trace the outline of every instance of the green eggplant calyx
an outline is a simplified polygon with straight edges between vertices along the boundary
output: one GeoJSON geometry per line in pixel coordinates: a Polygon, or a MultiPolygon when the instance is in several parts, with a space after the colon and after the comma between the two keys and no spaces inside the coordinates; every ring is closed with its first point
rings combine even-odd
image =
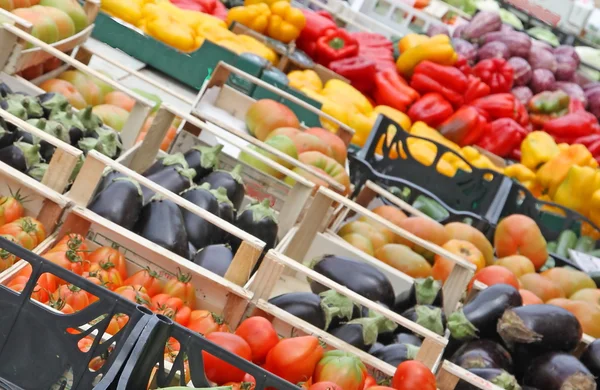
{"type": "Polygon", "coordinates": [[[241,175],[243,168],[244,167],[240,164],[239,164],[235,166],[229,173],[231,176],[237,183],[242,184],[243,184],[243,180],[241,175]]]}
{"type": "Polygon", "coordinates": [[[458,340],[465,341],[472,339],[477,337],[478,330],[466,317],[462,309],[461,309],[449,315],[448,322],[448,327],[453,337],[458,340]]]}
{"type": "MultiPolygon", "coordinates": [[[[223,203],[227,204],[232,207],[233,207],[233,203],[229,200],[226,189],[222,187],[220,187],[216,189],[211,189],[210,191],[216,198],[219,203],[223,203]]],[[[209,182],[204,184],[209,184],[210,186],[209,182]]]]}
{"type": "Polygon", "coordinates": [[[27,169],[28,169],[32,166],[41,162],[41,157],[39,153],[40,148],[39,144],[33,145],[23,142],[15,142],[14,145],[20,149],[24,155],[27,169]]]}
{"type": "Polygon", "coordinates": [[[263,201],[254,203],[247,206],[242,212],[250,211],[252,213],[252,217],[254,222],[259,222],[265,219],[270,220],[277,224],[277,216],[275,211],[270,206],[270,199],[264,199],[263,201]]]}
{"type": "MultiPolygon", "coordinates": [[[[491,381],[494,385],[498,386],[503,389],[508,390],[520,390],[521,388],[514,376],[503,370],[501,374],[496,376],[495,378],[491,379],[491,381]]],[[[580,387],[575,387],[578,388],[580,387]]]]}
{"type": "Polygon", "coordinates": [[[43,130],[47,133],[59,139],[64,142],[69,143],[70,137],[67,129],[60,123],[56,121],[51,120],[46,122],[45,128],[43,130]]]}
{"type": "Polygon", "coordinates": [[[378,313],[376,313],[372,311],[369,312],[369,313],[371,317],[376,319],[379,333],[385,333],[394,331],[398,326],[395,322],[389,319],[378,313]]]}
{"type": "Polygon", "coordinates": [[[78,117],[82,124],[88,132],[95,131],[99,126],[100,128],[103,124],[102,120],[96,115],[92,111],[92,106],[88,106],[83,110],[78,112],[78,117]]]}
{"type": "Polygon", "coordinates": [[[136,188],[140,197],[144,196],[143,195],[143,193],[141,187],[137,181],[131,178],[127,177],[119,177],[111,180],[113,181],[111,182],[126,181],[132,183],[136,188]]]}
{"type": "Polygon", "coordinates": [[[23,100],[21,104],[25,109],[27,113],[28,117],[39,117],[43,115],[43,109],[39,103],[32,98],[31,97],[27,97],[27,98],[23,100]]]}
{"type": "Polygon", "coordinates": [[[497,329],[498,333],[507,344],[518,343],[530,343],[542,341],[543,336],[535,332],[526,326],[521,318],[512,310],[508,309],[504,313],[498,322],[497,329]]]}
{"type": "Polygon", "coordinates": [[[201,185],[193,185],[190,187],[186,189],[179,194],[181,196],[186,193],[195,190],[203,190],[208,191],[212,193],[210,190],[210,183],[204,183],[201,185]]]}
{"type": "Polygon", "coordinates": [[[442,287],[440,282],[430,277],[425,278],[415,279],[414,284],[416,300],[417,304],[422,305],[431,305],[434,301],[442,287]]]}
{"type": "Polygon", "coordinates": [[[351,299],[333,290],[328,290],[318,295],[322,298],[320,305],[325,315],[325,329],[328,329],[332,319],[337,318],[348,321],[352,319],[354,304],[351,299]]]}
{"type": "Polygon", "coordinates": [[[73,113],[69,111],[68,112],[62,111],[57,111],[53,110],[49,118],[60,123],[68,129],[75,127],[76,128],[83,130],[84,127],[80,120],[73,113]]]}
{"type": "Polygon", "coordinates": [[[163,195],[156,193],[151,197],[150,202],[156,201],[157,202],[161,201],[165,199],[167,199],[163,195]]]}
{"type": "Polygon", "coordinates": [[[0,138],[4,137],[7,133],[8,134],[12,132],[8,131],[5,127],[1,125],[1,122],[0,124],[0,138]]]}
{"type": "Polygon", "coordinates": [[[95,129],[98,132],[99,136],[97,140],[98,141],[94,149],[110,158],[114,158],[119,155],[119,150],[122,149],[122,144],[117,133],[115,131],[102,128],[95,129]]]}
{"type": "Polygon", "coordinates": [[[41,182],[48,168],[48,164],[44,163],[38,163],[33,165],[28,169],[27,174],[31,177],[40,182],[41,182]]]}
{"type": "Polygon", "coordinates": [[[171,155],[167,155],[161,158],[160,158],[163,165],[166,166],[178,165],[188,170],[189,166],[182,153],[179,152],[171,155]]]}
{"type": "Polygon", "coordinates": [[[45,130],[46,124],[47,124],[47,120],[43,118],[39,118],[41,119],[30,119],[26,121],[28,123],[40,130],[45,130]]]}
{"type": "Polygon", "coordinates": [[[86,154],[92,150],[95,150],[96,146],[98,142],[98,139],[89,137],[85,137],[87,138],[80,139],[78,142],[78,147],[86,154]]]}
{"type": "Polygon", "coordinates": [[[403,344],[406,346],[407,350],[407,358],[411,360],[417,359],[416,358],[420,349],[418,346],[416,346],[409,344],[403,344]]]}
{"type": "Polygon", "coordinates": [[[17,101],[13,100],[5,100],[4,102],[6,107],[2,107],[3,109],[12,115],[13,115],[23,120],[27,120],[27,112],[25,108],[22,104],[17,101]]]}
{"type": "Polygon", "coordinates": [[[180,175],[186,178],[190,181],[190,186],[194,185],[193,184],[193,179],[196,175],[196,171],[194,169],[190,168],[185,168],[178,166],[175,169],[180,175]]]}
{"type": "Polygon", "coordinates": [[[431,308],[427,306],[421,305],[417,305],[415,309],[417,316],[417,324],[418,324],[426,328],[439,335],[444,335],[444,327],[442,321],[442,313],[440,308],[431,308]]]}
{"type": "Polygon", "coordinates": [[[326,254],[306,261],[305,261],[304,265],[311,269],[314,269],[317,265],[320,262],[326,257],[331,255],[326,254]]]}
{"type": "Polygon", "coordinates": [[[197,150],[201,153],[200,163],[202,168],[207,169],[213,168],[217,168],[219,164],[221,151],[223,148],[223,144],[219,144],[212,147],[197,146],[193,148],[197,150]]]}
{"type": "MultiPolygon", "coordinates": [[[[63,95],[56,93],[52,93],[52,96],[48,99],[40,103],[42,107],[52,112],[54,111],[67,110],[70,105],[67,99],[63,95]]],[[[48,96],[48,94],[44,94],[43,96],[48,96]]]]}
{"type": "Polygon", "coordinates": [[[362,326],[362,332],[363,340],[366,345],[373,345],[377,340],[379,332],[379,324],[381,321],[378,317],[366,317],[364,318],[360,318],[349,321],[348,324],[358,324],[362,326]]]}

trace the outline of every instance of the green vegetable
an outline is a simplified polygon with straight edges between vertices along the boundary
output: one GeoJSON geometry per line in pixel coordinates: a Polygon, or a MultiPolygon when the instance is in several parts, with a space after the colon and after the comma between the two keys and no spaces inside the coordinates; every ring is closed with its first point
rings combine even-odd
{"type": "Polygon", "coordinates": [[[588,236],[581,236],[577,241],[574,250],[579,252],[586,253],[590,252],[590,251],[594,250],[596,243],[596,241],[592,238],[588,236]]]}
{"type": "Polygon", "coordinates": [[[500,9],[499,11],[500,17],[503,23],[510,25],[516,29],[521,30],[523,30],[524,27],[522,21],[514,14],[509,11],[504,9],[500,9]]]}
{"type": "Polygon", "coordinates": [[[464,12],[470,15],[474,15],[477,10],[477,8],[475,0],[445,0],[446,3],[452,6],[462,10],[464,12]]]}
{"type": "Polygon", "coordinates": [[[449,213],[444,207],[434,200],[423,195],[419,195],[415,200],[412,205],[413,207],[422,212],[428,216],[436,221],[442,221],[449,217],[449,213]]]}
{"type": "Polygon", "coordinates": [[[536,39],[544,41],[554,46],[559,46],[560,43],[557,37],[550,31],[545,28],[541,27],[534,27],[527,30],[530,35],[536,39]]]}
{"type": "Polygon", "coordinates": [[[568,258],[569,253],[568,252],[569,249],[574,249],[577,242],[577,236],[574,231],[568,230],[564,230],[559,236],[557,242],[557,246],[555,254],[564,258],[568,258]]]}
{"type": "Polygon", "coordinates": [[[552,241],[547,243],[547,251],[550,253],[556,253],[557,245],[558,245],[556,241],[552,241]]]}
{"type": "MultiPolygon", "coordinates": [[[[600,69],[600,50],[585,46],[578,46],[574,48],[576,52],[579,56],[583,64],[588,64],[600,69]]],[[[584,66],[580,66],[579,71],[586,77],[593,81],[600,81],[600,73],[594,70],[584,66]]]]}
{"type": "Polygon", "coordinates": [[[477,9],[481,11],[498,12],[500,9],[500,5],[494,0],[477,0],[476,5],[477,9]]]}

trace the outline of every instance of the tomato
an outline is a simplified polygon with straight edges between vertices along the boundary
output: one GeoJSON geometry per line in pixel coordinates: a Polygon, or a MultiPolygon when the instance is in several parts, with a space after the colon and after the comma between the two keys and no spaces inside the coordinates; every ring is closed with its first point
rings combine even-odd
{"type": "Polygon", "coordinates": [[[339,350],[326,351],[316,366],[312,379],[316,382],[328,381],[333,382],[345,390],[363,390],[365,379],[367,375],[367,370],[363,363],[355,355],[339,350]]]}
{"type": "MultiPolygon", "coordinates": [[[[22,293],[26,286],[29,280],[29,277],[21,276],[15,276],[7,285],[7,287],[18,293],[22,293]]],[[[49,297],[49,293],[37,284],[36,284],[30,296],[30,298],[38,301],[42,303],[46,303],[49,297]]]]}
{"type": "Polygon", "coordinates": [[[394,375],[392,382],[392,387],[397,390],[436,390],[437,386],[434,374],[421,362],[413,360],[405,361],[399,364],[394,375]]]}
{"type": "Polygon", "coordinates": [[[270,321],[263,317],[255,316],[244,320],[239,326],[235,332],[235,334],[241,337],[250,345],[252,352],[252,361],[258,364],[262,364],[271,348],[272,348],[279,342],[279,338],[270,321]]]}
{"type": "Polygon", "coordinates": [[[323,356],[324,352],[317,338],[313,336],[303,336],[279,340],[278,344],[269,351],[266,361],[265,368],[269,371],[292,383],[298,383],[308,380],[312,375],[317,364],[323,356]]]}
{"type": "Polygon", "coordinates": [[[223,385],[224,387],[227,386],[231,386],[232,390],[254,390],[255,388],[255,383],[247,382],[241,381],[243,382],[229,382],[223,385]]]}
{"type": "Polygon", "coordinates": [[[181,272],[178,272],[177,276],[167,281],[164,287],[163,292],[168,294],[174,297],[178,297],[182,299],[185,305],[186,305],[193,309],[195,306],[196,297],[195,293],[195,289],[191,283],[191,274],[185,274],[181,272]]]}
{"type": "Polygon", "coordinates": [[[254,388],[256,384],[256,382],[255,378],[251,375],[247,373],[246,373],[242,381],[242,383],[250,383],[254,388]]]}
{"type": "Polygon", "coordinates": [[[28,282],[29,278],[30,277],[20,276],[16,276],[10,280],[7,284],[7,287],[12,289],[12,286],[20,284],[25,284],[28,282]]]}
{"type": "Polygon", "coordinates": [[[43,273],[39,278],[37,282],[36,287],[34,290],[38,295],[39,301],[43,303],[48,302],[50,295],[55,292],[58,287],[58,279],[53,274],[47,273],[43,273]]]}
{"type": "Polygon", "coordinates": [[[468,289],[470,291],[474,282],[476,280],[488,286],[496,284],[507,284],[519,289],[519,282],[516,276],[508,269],[504,267],[497,265],[493,265],[485,268],[477,272],[469,284],[468,289]]]}
{"type": "Polygon", "coordinates": [[[183,301],[179,298],[171,296],[167,294],[158,294],[151,298],[151,308],[153,311],[166,316],[183,326],[187,326],[190,320],[191,310],[190,308],[184,305],[183,301]]]}
{"type": "Polygon", "coordinates": [[[179,341],[178,342],[176,338],[170,337],[167,342],[165,348],[166,353],[170,353],[179,352],[181,347],[179,341]]]}
{"type": "MultiPolygon", "coordinates": [[[[463,258],[476,266],[477,271],[481,270],[486,265],[484,256],[476,246],[467,241],[452,239],[441,246],[450,252],[463,258]]],[[[454,262],[451,260],[439,255],[435,255],[434,265],[432,269],[432,276],[437,280],[443,281],[444,283],[449,276],[454,266],[454,262]]]]}
{"type": "MultiPolygon", "coordinates": [[[[4,271],[14,265],[18,259],[15,255],[8,251],[4,249],[0,249],[0,272],[4,271]]],[[[15,237],[8,235],[0,235],[4,238],[14,243],[19,244],[19,243],[15,237]]]]}
{"type": "Polygon", "coordinates": [[[69,284],[67,285],[61,285],[52,295],[53,299],[56,300],[62,299],[68,304],[76,311],[80,311],[89,305],[89,300],[87,292],[76,286],[69,284]]]}
{"type": "Polygon", "coordinates": [[[78,234],[73,234],[73,233],[64,236],[61,240],[56,243],[53,248],[48,251],[51,252],[65,252],[69,250],[75,251],[77,255],[83,260],[87,260],[88,254],[88,248],[84,237],[78,234]]]}
{"type": "Polygon", "coordinates": [[[102,247],[97,249],[89,255],[88,260],[92,263],[97,263],[110,265],[117,270],[120,275],[122,281],[123,280],[127,279],[127,265],[126,260],[123,254],[116,249],[108,247],[102,247]]]}
{"type": "Polygon", "coordinates": [[[123,285],[123,283],[120,272],[115,268],[111,262],[92,262],[89,269],[89,275],[97,278],[102,282],[105,287],[111,290],[115,290],[123,285]]]}
{"type": "MultiPolygon", "coordinates": [[[[97,371],[100,370],[107,360],[108,354],[101,354],[103,355],[93,357],[88,364],[88,368],[93,371],[97,371]]],[[[89,351],[93,344],[94,339],[88,336],[80,339],[78,343],[78,347],[81,351],[85,353],[89,351]]],[[[113,349],[110,347],[108,353],[113,349]]]]}
{"type": "Polygon", "coordinates": [[[11,196],[0,196],[0,226],[10,223],[24,216],[23,202],[27,200],[25,199],[27,198],[20,196],[19,190],[13,195],[11,191],[11,196]]]}
{"type": "MultiPolygon", "coordinates": [[[[43,257],[51,262],[64,268],[78,275],[82,275],[84,271],[84,266],[83,259],[76,254],[78,253],[72,250],[68,250],[66,251],[60,251],[48,252],[43,255],[43,257]]],[[[61,278],[61,283],[66,283],[61,278]]]]}
{"type": "Polygon", "coordinates": [[[151,298],[144,287],[139,285],[126,285],[116,289],[115,292],[116,293],[135,303],[149,308],[151,298]]]}
{"type": "Polygon", "coordinates": [[[115,335],[116,334],[122,329],[125,327],[129,320],[129,316],[121,313],[118,313],[113,316],[110,321],[105,331],[105,333],[107,333],[111,335],[115,335]]]}
{"type": "Polygon", "coordinates": [[[370,390],[394,390],[394,388],[385,386],[376,386],[378,385],[369,387],[370,390]]]}
{"type": "Polygon", "coordinates": [[[0,235],[3,234],[10,235],[16,238],[20,245],[29,250],[32,250],[46,238],[46,233],[44,228],[39,221],[30,217],[23,217],[0,227],[0,235]]]}
{"type": "Polygon", "coordinates": [[[163,288],[163,284],[159,277],[158,273],[154,271],[148,267],[144,269],[138,271],[132,275],[123,282],[124,285],[138,285],[142,286],[146,289],[149,296],[151,297],[162,292],[163,288]]]}
{"type": "Polygon", "coordinates": [[[309,387],[309,390],[344,390],[343,388],[339,386],[335,383],[330,381],[320,381],[322,382],[317,382],[313,384],[309,387]]]}
{"type": "Polygon", "coordinates": [[[367,389],[374,386],[377,386],[377,383],[373,376],[369,375],[366,376],[365,381],[363,389],[367,389]]]}
{"type": "MultiPolygon", "coordinates": [[[[204,364],[206,377],[211,381],[221,385],[228,382],[241,382],[245,375],[245,372],[236,367],[225,362],[204,351],[203,352],[204,364]]],[[[223,332],[213,332],[205,337],[206,339],[235,354],[247,360],[251,360],[252,354],[251,349],[244,339],[234,334],[223,332]]]]}
{"type": "Polygon", "coordinates": [[[209,311],[205,310],[193,310],[190,315],[190,319],[187,327],[192,330],[205,336],[213,332],[230,332],[228,325],[224,323],[223,319],[219,316],[209,311]]]}
{"type": "MultiPolygon", "coordinates": [[[[87,272],[84,272],[82,276],[87,280],[92,283],[102,287],[105,287],[104,283],[97,277],[95,275],[91,275],[87,272]]],[[[85,291],[88,295],[89,303],[91,304],[94,302],[98,301],[99,299],[97,296],[90,292],[85,291]]]]}
{"type": "Polygon", "coordinates": [[[540,298],[530,291],[524,289],[520,289],[519,292],[521,296],[523,306],[530,305],[538,304],[542,304],[544,303],[540,298]]]}
{"type": "Polygon", "coordinates": [[[60,298],[56,299],[54,299],[53,295],[50,295],[48,305],[54,309],[63,313],[64,314],[74,314],[75,310],[68,304],[67,304],[65,300],[60,298]]]}

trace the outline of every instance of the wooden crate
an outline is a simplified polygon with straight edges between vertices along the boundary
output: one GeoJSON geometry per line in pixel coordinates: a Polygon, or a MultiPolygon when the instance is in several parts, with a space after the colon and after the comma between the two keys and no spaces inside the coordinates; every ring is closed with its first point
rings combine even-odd
{"type": "MultiPolygon", "coordinates": [[[[19,72],[33,66],[39,65],[52,58],[52,54],[44,51],[40,47],[25,48],[27,42],[20,39],[15,36],[11,36],[0,29],[0,65],[6,61],[7,65],[3,70],[11,74],[19,72]]],[[[97,0],[86,0],[84,3],[84,10],[87,16],[89,22],[89,26],[72,36],[50,45],[65,54],[86,42],[90,36],[94,27],[94,23],[100,7],[100,2],[97,0]]],[[[33,27],[31,23],[6,10],[0,9],[0,16],[13,22],[16,27],[30,34],[33,27]]]]}
{"type": "Polygon", "coordinates": [[[441,390],[454,390],[460,381],[464,381],[479,389],[486,390],[502,390],[502,388],[493,384],[461,367],[446,360],[444,360],[439,369],[436,377],[438,389],[441,390]]]}

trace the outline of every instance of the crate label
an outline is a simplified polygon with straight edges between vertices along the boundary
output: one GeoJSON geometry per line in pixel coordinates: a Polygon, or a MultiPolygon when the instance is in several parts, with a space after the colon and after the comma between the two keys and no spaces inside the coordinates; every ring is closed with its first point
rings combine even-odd
{"type": "Polygon", "coordinates": [[[569,249],[569,258],[575,262],[584,272],[588,273],[593,272],[600,271],[600,259],[593,256],[569,249]]]}

